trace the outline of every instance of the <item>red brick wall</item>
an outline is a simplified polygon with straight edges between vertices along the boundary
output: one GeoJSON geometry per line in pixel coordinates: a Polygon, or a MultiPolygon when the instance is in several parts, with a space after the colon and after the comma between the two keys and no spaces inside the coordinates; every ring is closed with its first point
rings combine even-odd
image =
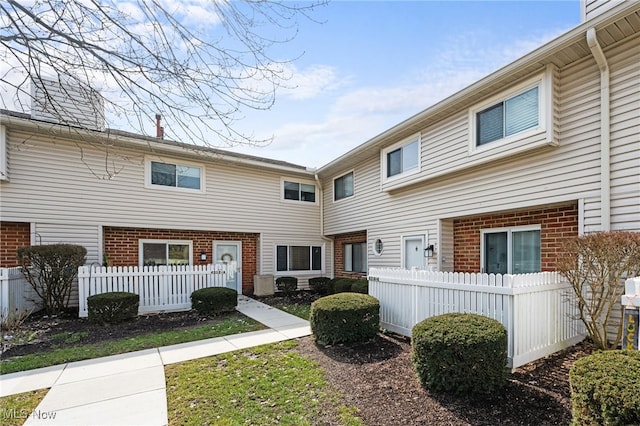
{"type": "Polygon", "coordinates": [[[10,222],[0,222],[0,267],[13,267],[18,266],[17,256],[16,252],[19,247],[30,246],[30,223],[10,222]]]}
{"type": "Polygon", "coordinates": [[[365,230],[351,233],[340,234],[333,236],[334,242],[334,276],[337,278],[360,278],[367,275],[364,273],[344,272],[344,245],[348,243],[367,243],[367,232],[365,230]]]}
{"type": "Polygon", "coordinates": [[[542,271],[554,271],[556,267],[556,260],[561,254],[561,244],[564,238],[578,236],[578,213],[577,202],[571,205],[548,208],[543,207],[522,211],[494,214],[454,220],[454,270],[460,272],[480,272],[480,230],[485,229],[533,225],[541,225],[541,263],[542,271]]]}
{"type": "Polygon", "coordinates": [[[257,251],[259,234],[207,231],[174,230],[137,228],[109,227],[103,227],[104,252],[108,257],[110,266],[124,266],[139,265],[139,239],[189,240],[193,242],[193,260],[195,265],[210,263],[213,255],[212,241],[216,240],[229,241],[242,241],[242,293],[247,294],[253,293],[253,277],[257,272],[257,251]],[[200,261],[200,252],[206,252],[208,261],[200,261]]]}

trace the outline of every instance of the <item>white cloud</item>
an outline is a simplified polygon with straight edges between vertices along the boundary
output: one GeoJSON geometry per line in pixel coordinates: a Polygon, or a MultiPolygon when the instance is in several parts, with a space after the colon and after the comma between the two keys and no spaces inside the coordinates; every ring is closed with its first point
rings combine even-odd
{"type": "Polygon", "coordinates": [[[316,65],[300,70],[294,65],[289,65],[288,71],[291,78],[286,82],[285,87],[281,94],[290,98],[298,100],[304,100],[316,97],[321,94],[325,94],[329,91],[334,91],[346,85],[349,79],[346,77],[339,76],[335,68],[327,65],[316,65]]]}

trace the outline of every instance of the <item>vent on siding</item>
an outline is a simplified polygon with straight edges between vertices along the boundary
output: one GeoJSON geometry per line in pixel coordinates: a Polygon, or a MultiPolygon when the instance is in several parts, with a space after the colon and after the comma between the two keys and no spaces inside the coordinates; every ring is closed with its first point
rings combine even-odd
{"type": "Polygon", "coordinates": [[[31,117],[34,119],[82,128],[102,131],[105,127],[104,100],[100,94],[86,84],[69,77],[67,81],[37,77],[32,79],[32,94],[31,117]]]}

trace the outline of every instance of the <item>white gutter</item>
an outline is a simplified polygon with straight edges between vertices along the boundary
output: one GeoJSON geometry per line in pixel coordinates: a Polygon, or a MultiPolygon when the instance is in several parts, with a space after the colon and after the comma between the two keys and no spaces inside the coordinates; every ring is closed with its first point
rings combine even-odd
{"type": "Polygon", "coordinates": [[[606,58],[598,41],[595,28],[591,27],[586,34],[587,43],[600,70],[600,100],[601,106],[600,110],[601,128],[601,179],[601,231],[610,231],[611,227],[611,195],[610,156],[610,73],[606,58]]]}

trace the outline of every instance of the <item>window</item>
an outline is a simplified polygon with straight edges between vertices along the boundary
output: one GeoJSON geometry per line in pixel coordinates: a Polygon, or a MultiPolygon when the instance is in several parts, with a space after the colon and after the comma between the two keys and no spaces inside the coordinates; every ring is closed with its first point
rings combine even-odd
{"type": "Polygon", "coordinates": [[[140,240],[140,260],[141,266],[183,265],[190,265],[192,257],[192,241],[177,241],[155,240],[140,240]]]}
{"type": "Polygon", "coordinates": [[[483,267],[482,272],[489,273],[512,274],[532,273],[541,271],[541,248],[540,227],[487,230],[482,231],[482,250],[481,255],[483,267]]]}
{"type": "Polygon", "coordinates": [[[384,177],[389,178],[419,170],[419,161],[420,141],[420,137],[413,137],[410,140],[399,145],[396,145],[383,151],[384,177]]]}
{"type": "Polygon", "coordinates": [[[367,256],[366,243],[350,243],[344,245],[344,272],[367,272],[367,256]]]}
{"type": "Polygon", "coordinates": [[[353,172],[351,172],[334,180],[334,199],[335,201],[355,195],[354,194],[354,176],[353,172]]]}
{"type": "Polygon", "coordinates": [[[384,246],[383,240],[379,238],[375,240],[373,246],[373,250],[374,254],[378,256],[382,254],[384,246]]]}
{"type": "Polygon", "coordinates": [[[151,185],[158,186],[180,188],[198,190],[202,190],[201,177],[201,168],[192,166],[151,161],[150,164],[151,173],[150,180],[151,185]]]}
{"type": "Polygon", "coordinates": [[[285,200],[293,200],[309,202],[315,203],[315,185],[309,184],[300,183],[288,181],[283,181],[283,195],[285,200]]]}
{"type": "Polygon", "coordinates": [[[537,127],[539,123],[539,87],[535,86],[482,110],[476,114],[476,146],[480,146],[495,141],[505,138],[531,128],[537,127]]]}
{"type": "Polygon", "coordinates": [[[318,271],[322,270],[322,247],[318,246],[296,246],[278,245],[276,248],[276,271],[318,271]]]}

